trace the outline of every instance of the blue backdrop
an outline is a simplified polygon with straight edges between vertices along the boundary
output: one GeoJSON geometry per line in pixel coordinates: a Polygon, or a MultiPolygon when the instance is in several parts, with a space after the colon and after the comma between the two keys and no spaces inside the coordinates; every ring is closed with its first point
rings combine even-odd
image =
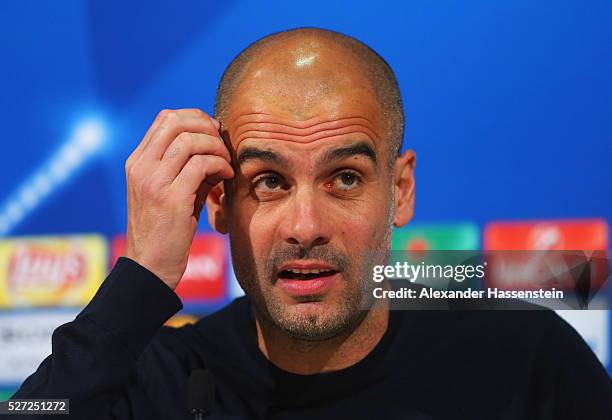
{"type": "Polygon", "coordinates": [[[271,32],[298,26],[318,26],[344,32],[365,41],[387,59],[398,74],[406,106],[407,127],[404,145],[417,151],[416,219],[425,221],[470,220],[482,223],[494,219],[564,218],[601,216],[612,221],[612,193],[609,161],[612,156],[612,4],[609,0],[573,1],[433,1],[421,0],[390,2],[314,0],[307,2],[222,1],[143,2],[71,0],[53,1],[4,0],[0,3],[2,152],[0,156],[0,234],[23,234],[97,232],[109,235],[124,231],[126,224],[124,162],[160,109],[170,107],[199,107],[211,112],[216,84],[226,64],[251,41],[271,32]],[[84,144],[74,144],[75,132],[86,133],[84,144]]]}
{"type": "MultiPolygon", "coordinates": [[[[417,152],[415,221],[431,222],[464,221],[481,225],[499,219],[554,219],[602,217],[612,223],[612,188],[609,162],[612,157],[612,1],[521,0],[501,1],[483,0],[333,1],[283,2],[235,0],[216,1],[4,0],[0,2],[0,139],[0,236],[97,233],[109,238],[126,230],[124,162],[161,108],[199,107],[211,113],[216,85],[224,67],[249,43],[272,32],[299,26],[317,26],[343,32],[363,40],[386,58],[398,75],[405,104],[407,125],[404,146],[417,152]]],[[[0,325],[8,351],[0,359],[0,400],[9,396],[49,350],[43,348],[62,313],[36,309],[30,313],[39,321],[18,323],[21,312],[0,311],[0,325]],[[18,336],[22,324],[45,334],[18,336]],[[23,371],[13,372],[14,363],[25,362],[23,371]],[[40,355],[26,352],[40,346],[40,355]]],[[[604,362],[609,359],[610,314],[573,312],[568,314],[604,362]]],[[[203,218],[202,231],[210,230],[203,218]]]]}

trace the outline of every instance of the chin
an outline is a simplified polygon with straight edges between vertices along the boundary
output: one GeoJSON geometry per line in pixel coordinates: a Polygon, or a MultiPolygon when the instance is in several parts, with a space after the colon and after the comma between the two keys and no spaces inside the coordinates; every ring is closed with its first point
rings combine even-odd
{"type": "Polygon", "coordinates": [[[301,302],[289,304],[284,307],[281,314],[271,314],[275,324],[282,330],[297,338],[305,340],[318,341],[331,338],[343,332],[348,324],[347,319],[347,314],[339,307],[330,302],[318,301],[311,301],[309,302],[301,302]]]}
{"type": "Polygon", "coordinates": [[[286,311],[288,314],[317,317],[318,318],[325,317],[335,312],[333,306],[323,301],[300,301],[292,303],[286,306],[286,311]]]}

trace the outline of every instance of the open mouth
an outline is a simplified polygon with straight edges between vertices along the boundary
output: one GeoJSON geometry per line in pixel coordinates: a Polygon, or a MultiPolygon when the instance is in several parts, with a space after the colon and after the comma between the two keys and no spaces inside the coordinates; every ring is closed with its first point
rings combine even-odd
{"type": "Polygon", "coordinates": [[[317,269],[288,269],[280,272],[278,276],[282,279],[293,280],[310,280],[318,278],[331,276],[339,272],[337,270],[317,269]]]}
{"type": "Polygon", "coordinates": [[[280,267],[277,276],[279,281],[275,284],[288,295],[296,298],[301,299],[305,296],[322,296],[330,292],[338,283],[341,277],[341,271],[334,266],[324,262],[311,260],[309,261],[292,261],[287,263],[280,267]]]}

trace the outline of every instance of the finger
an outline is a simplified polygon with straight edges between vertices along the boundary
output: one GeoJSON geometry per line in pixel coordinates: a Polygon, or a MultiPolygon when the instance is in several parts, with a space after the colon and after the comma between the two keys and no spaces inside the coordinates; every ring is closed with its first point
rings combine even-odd
{"type": "MultiPolygon", "coordinates": [[[[151,125],[150,125],[141,141],[131,154],[130,159],[134,161],[137,160],[150,141],[153,134],[157,129],[167,113],[176,112],[186,116],[191,115],[195,117],[203,115],[208,115],[199,109],[193,108],[191,109],[183,109],[175,110],[165,109],[159,112],[151,125]]],[[[214,124],[219,123],[216,119],[212,119],[214,124]]]]}
{"type": "Polygon", "coordinates": [[[169,110],[163,110],[157,114],[153,122],[149,127],[146,132],[141,141],[132,153],[131,158],[134,160],[138,159],[142,152],[145,148],[149,141],[152,134],[158,127],[163,114],[166,112],[169,112],[169,110]]]}
{"type": "Polygon", "coordinates": [[[208,135],[199,133],[183,132],[175,139],[165,151],[158,169],[164,178],[174,179],[193,155],[215,155],[225,159],[228,163],[231,162],[230,154],[222,140],[218,137],[208,135]]]}
{"type": "Polygon", "coordinates": [[[193,132],[207,134],[218,137],[220,137],[219,130],[219,122],[213,119],[203,112],[198,110],[178,110],[174,111],[169,111],[159,118],[161,119],[151,134],[141,153],[141,157],[151,160],[161,160],[162,157],[169,144],[182,132],[193,132]]]}
{"type": "Polygon", "coordinates": [[[193,216],[199,221],[201,213],[204,207],[204,202],[209,191],[211,187],[206,183],[201,184],[196,193],[196,199],[195,197],[193,216]]]}
{"type": "Polygon", "coordinates": [[[195,194],[201,186],[208,185],[205,192],[207,194],[210,189],[224,179],[230,179],[234,177],[234,171],[228,161],[218,156],[212,155],[194,155],[188,161],[172,183],[171,189],[182,195],[186,195],[195,194]]]}

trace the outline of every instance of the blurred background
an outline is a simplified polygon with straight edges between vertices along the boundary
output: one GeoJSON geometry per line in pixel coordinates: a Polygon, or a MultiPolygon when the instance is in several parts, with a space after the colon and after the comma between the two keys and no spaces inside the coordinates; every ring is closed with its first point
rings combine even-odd
{"type": "MultiPolygon", "coordinates": [[[[576,1],[557,0],[496,2],[486,1],[416,0],[389,2],[312,0],[306,3],[236,0],[218,2],[201,0],[129,2],[114,0],[3,0],[0,4],[0,115],[2,143],[0,189],[0,400],[9,396],[50,351],[50,333],[60,324],[70,321],[91,297],[122,250],[126,221],[124,162],[161,108],[197,107],[212,113],[216,85],[226,64],[249,43],[272,32],[300,26],[323,27],[355,36],[379,52],[396,71],[403,94],[407,124],[404,145],[417,153],[415,222],[394,234],[394,247],[419,249],[608,249],[612,204],[610,161],[612,154],[612,2],[606,0],[576,1]]],[[[216,309],[241,293],[233,278],[226,239],[213,233],[203,220],[180,291],[186,309],[171,322],[176,326],[216,309]]],[[[577,328],[609,370],[610,316],[607,311],[566,311],[561,314],[577,328]]]]}

